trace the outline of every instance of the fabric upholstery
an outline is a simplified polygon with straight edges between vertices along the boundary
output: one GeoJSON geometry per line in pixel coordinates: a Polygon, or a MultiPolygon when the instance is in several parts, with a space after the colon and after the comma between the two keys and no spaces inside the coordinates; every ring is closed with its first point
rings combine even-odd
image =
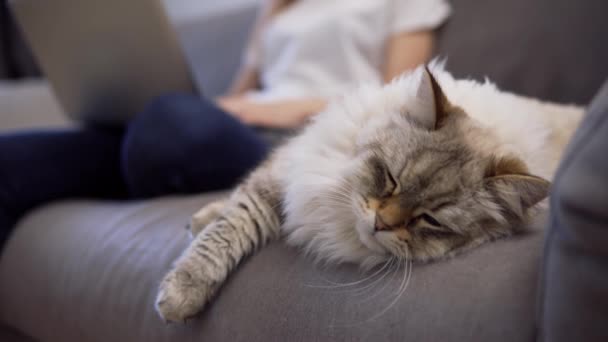
{"type": "Polygon", "coordinates": [[[584,341],[588,342],[601,341],[608,341],[608,330],[606,326],[608,319],[608,213],[606,205],[608,201],[608,161],[605,157],[608,146],[608,81],[604,86],[594,101],[571,143],[556,177],[551,200],[552,208],[549,223],[550,230],[546,247],[540,311],[541,341],[584,341]]]}
{"type": "Polygon", "coordinates": [[[0,326],[0,341],[5,342],[33,342],[34,340],[17,332],[13,329],[9,327],[4,326],[0,326]]]}
{"type": "Polygon", "coordinates": [[[447,57],[447,68],[458,77],[472,77],[482,81],[486,76],[503,89],[547,100],[587,104],[608,76],[608,46],[605,42],[608,36],[606,17],[608,10],[608,1],[602,0],[573,1],[569,0],[452,0],[453,14],[440,33],[436,51],[440,56],[447,57]]]}
{"type": "Polygon", "coordinates": [[[0,319],[42,341],[295,341],[370,341],[374,340],[441,341],[530,341],[534,334],[534,311],[538,265],[543,235],[536,227],[529,234],[497,242],[448,261],[414,267],[409,287],[392,308],[376,318],[395,298],[403,273],[386,276],[367,289],[362,286],[327,288],[334,282],[352,282],[365,277],[355,267],[347,265],[336,268],[317,266],[297,250],[276,242],[246,260],[230,279],[204,314],[185,325],[164,325],[153,309],[158,282],[189,241],[184,227],[191,213],[215,195],[191,197],[171,197],[142,202],[73,201],[54,204],[37,210],[22,221],[6,248],[0,264],[0,319]]]}

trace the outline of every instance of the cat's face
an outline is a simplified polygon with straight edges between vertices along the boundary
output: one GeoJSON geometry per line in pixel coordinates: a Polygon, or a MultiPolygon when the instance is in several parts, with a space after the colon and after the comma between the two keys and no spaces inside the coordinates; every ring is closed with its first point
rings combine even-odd
{"type": "Polygon", "coordinates": [[[356,229],[362,243],[375,253],[423,261],[435,259],[475,246],[492,239],[512,234],[523,222],[529,209],[547,196],[549,183],[543,179],[527,174],[527,168],[519,159],[509,156],[481,155],[468,144],[461,128],[470,120],[462,110],[450,104],[431,75],[426,71],[419,89],[419,96],[426,100],[428,108],[405,109],[382,127],[375,127],[375,134],[361,141],[356,157],[344,181],[348,184],[357,220],[356,229]]]}

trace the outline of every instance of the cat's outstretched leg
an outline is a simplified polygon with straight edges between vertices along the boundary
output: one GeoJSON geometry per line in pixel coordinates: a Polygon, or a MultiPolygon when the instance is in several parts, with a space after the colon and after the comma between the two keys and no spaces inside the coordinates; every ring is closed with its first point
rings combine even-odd
{"type": "Polygon", "coordinates": [[[190,245],[175,263],[173,268],[162,280],[156,302],[156,309],[165,321],[182,322],[199,312],[218,290],[229,274],[243,258],[270,240],[278,237],[281,220],[281,192],[271,173],[271,163],[257,169],[242,185],[240,185],[226,202],[218,217],[206,226],[194,239],[190,245]]]}
{"type": "Polygon", "coordinates": [[[187,227],[189,229],[191,237],[194,239],[200,232],[203,229],[209,224],[221,216],[221,212],[226,204],[224,200],[219,200],[214,202],[210,203],[203,207],[197,212],[192,216],[190,222],[187,227]]]}

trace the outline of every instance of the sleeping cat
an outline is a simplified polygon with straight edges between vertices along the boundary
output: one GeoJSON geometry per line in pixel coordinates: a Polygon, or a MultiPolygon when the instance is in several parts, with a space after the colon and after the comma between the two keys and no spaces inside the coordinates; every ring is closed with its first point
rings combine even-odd
{"type": "Polygon", "coordinates": [[[283,236],[288,243],[302,247],[317,258],[337,263],[348,262],[371,267],[394,257],[416,261],[429,261],[450,256],[488,241],[518,232],[535,207],[547,196],[551,179],[562,151],[583,113],[583,108],[545,103],[499,91],[489,82],[482,84],[468,80],[456,80],[440,66],[431,66],[432,72],[423,66],[385,86],[362,86],[356,93],[334,102],[297,136],[280,148],[233,192],[229,199],[207,206],[194,216],[191,223],[194,239],[161,283],[156,305],[157,310],[166,321],[182,321],[200,311],[242,259],[271,240],[283,236]]]}

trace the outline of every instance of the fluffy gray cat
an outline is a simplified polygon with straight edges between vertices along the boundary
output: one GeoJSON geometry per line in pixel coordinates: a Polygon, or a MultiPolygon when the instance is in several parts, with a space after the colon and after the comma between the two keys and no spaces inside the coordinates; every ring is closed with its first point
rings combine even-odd
{"type": "Polygon", "coordinates": [[[363,86],[351,96],[335,101],[299,135],[280,148],[233,192],[229,199],[205,207],[194,216],[191,223],[194,239],[161,283],[156,305],[157,310],[166,321],[182,321],[200,311],[242,259],[271,240],[283,236],[288,243],[304,248],[317,258],[337,263],[348,262],[370,267],[394,258],[401,260],[429,261],[453,255],[491,240],[516,233],[541,201],[548,195],[549,183],[563,149],[582,115],[583,108],[546,103],[499,91],[491,83],[482,84],[466,80],[455,80],[439,66],[430,70],[422,67],[384,86],[363,86]]]}

